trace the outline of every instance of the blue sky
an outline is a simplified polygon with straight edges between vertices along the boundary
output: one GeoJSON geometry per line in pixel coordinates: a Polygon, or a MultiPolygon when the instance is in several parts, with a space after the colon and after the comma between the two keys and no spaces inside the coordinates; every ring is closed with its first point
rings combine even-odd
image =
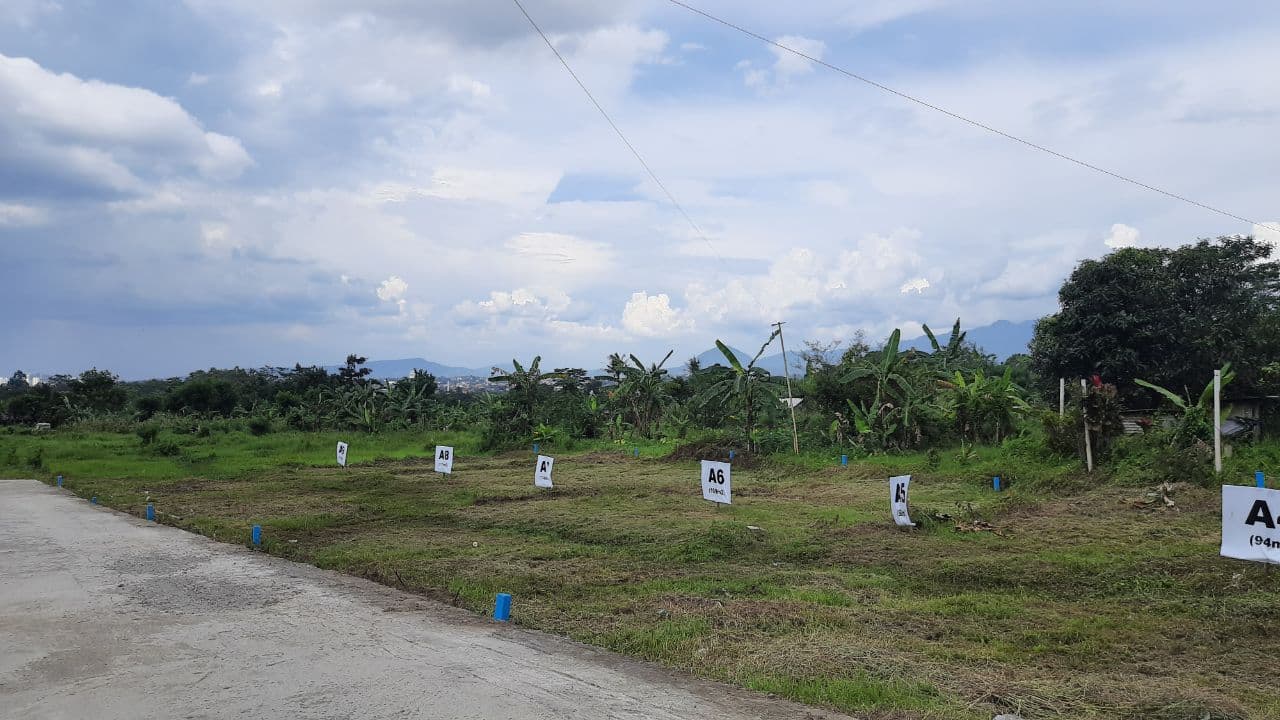
{"type": "MultiPolygon", "coordinates": [[[[0,371],[69,372],[97,365],[131,377],[175,374],[211,366],[337,362],[350,351],[378,358],[422,356],[450,364],[475,365],[541,353],[549,364],[597,366],[609,351],[689,357],[720,339],[755,348],[775,319],[786,319],[792,345],[936,324],[1029,320],[1054,310],[1056,289],[1075,263],[1122,245],[1171,245],[1254,228],[1082,170],[831,73],[659,0],[524,0],[527,7],[703,231],[700,238],[674,210],[510,3],[501,1],[325,0],[5,0],[0,18],[0,371]]],[[[1280,7],[1273,3],[952,2],[945,0],[779,3],[707,1],[692,3],[831,62],[1045,145],[1262,222],[1280,220],[1280,72],[1280,7]]]]}

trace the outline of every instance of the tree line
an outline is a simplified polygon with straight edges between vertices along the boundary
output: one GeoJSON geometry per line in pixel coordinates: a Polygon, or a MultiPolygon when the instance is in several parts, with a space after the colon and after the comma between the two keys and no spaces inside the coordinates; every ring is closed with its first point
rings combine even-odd
{"type": "MultiPolygon", "coordinates": [[[[1232,393],[1242,398],[1280,394],[1280,264],[1270,259],[1273,247],[1251,237],[1225,237],[1176,248],[1126,248],[1078,265],[1059,291],[1060,311],[1038,321],[1029,352],[999,361],[969,341],[958,319],[944,342],[926,325],[929,349],[903,349],[900,329],[873,345],[861,334],[838,346],[809,343],[794,361],[798,427],[802,446],[839,448],[870,453],[961,445],[995,444],[1035,431],[1057,453],[1077,452],[1080,423],[1090,424],[1102,456],[1120,429],[1120,408],[1161,408],[1186,421],[1171,446],[1193,447],[1207,419],[1198,398],[1213,370],[1227,366],[1232,393]],[[1058,378],[1071,378],[1071,412],[1059,417],[1057,410],[1058,378]],[[1090,379],[1085,391],[1079,389],[1078,378],[1090,379]]],[[[671,352],[657,359],[619,352],[607,356],[602,375],[571,367],[544,369],[538,356],[492,375],[496,393],[440,393],[434,376],[420,372],[392,382],[371,378],[364,357],[352,354],[335,374],[317,366],[211,369],[177,379],[122,383],[108,371],[92,369],[76,377],[55,376],[31,386],[19,372],[0,388],[0,422],[13,425],[113,422],[116,426],[196,418],[237,420],[257,434],[277,429],[382,431],[396,429],[476,430],[490,448],[586,439],[604,440],[718,438],[746,450],[773,452],[789,448],[792,440],[783,382],[756,364],[778,335],[763,336],[754,357],[741,356],[717,339],[720,358],[706,368],[695,358],[673,369],[671,352]]]]}

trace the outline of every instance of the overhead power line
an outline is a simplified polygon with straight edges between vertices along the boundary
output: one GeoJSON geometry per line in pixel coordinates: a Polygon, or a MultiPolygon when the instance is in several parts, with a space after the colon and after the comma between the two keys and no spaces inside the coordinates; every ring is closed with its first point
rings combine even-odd
{"type": "Polygon", "coordinates": [[[1211,212],[1229,218],[1280,233],[1280,227],[1268,225],[1138,180],[1060,152],[906,93],[839,66],[825,61],[679,0],[667,0],[672,4],[779,49],[885,92],[988,132],[1049,155],[1110,177],[1211,212]]]}
{"type": "Polygon", "coordinates": [[[717,259],[723,264],[724,260],[692,217],[658,176],[581,79],[519,0],[512,0],[521,12],[597,110],[610,126],[676,210],[680,213],[698,237],[702,239],[717,259]]]}

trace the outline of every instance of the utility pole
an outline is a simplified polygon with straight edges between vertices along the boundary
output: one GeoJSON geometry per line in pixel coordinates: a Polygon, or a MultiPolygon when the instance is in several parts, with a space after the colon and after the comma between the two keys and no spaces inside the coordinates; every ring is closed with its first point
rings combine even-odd
{"type": "Polygon", "coordinates": [[[795,414],[795,399],[792,392],[792,388],[785,346],[785,341],[782,333],[784,322],[780,320],[772,325],[777,328],[784,362],[784,374],[786,378],[788,396],[793,434],[793,450],[795,454],[799,454],[798,432],[795,414]]]}

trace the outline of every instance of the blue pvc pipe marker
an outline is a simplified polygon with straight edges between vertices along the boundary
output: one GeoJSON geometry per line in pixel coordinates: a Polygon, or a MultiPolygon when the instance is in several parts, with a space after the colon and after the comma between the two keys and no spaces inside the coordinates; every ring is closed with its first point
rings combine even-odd
{"type": "Polygon", "coordinates": [[[539,444],[535,443],[532,446],[534,454],[539,452],[539,444]]]}
{"type": "Polygon", "coordinates": [[[840,462],[841,466],[848,466],[848,458],[847,454],[842,454],[840,457],[840,462]]]}
{"type": "Polygon", "coordinates": [[[1001,478],[998,476],[994,476],[993,481],[993,487],[996,492],[1001,492],[1001,478]]]}
{"type": "Polygon", "coordinates": [[[63,485],[64,479],[62,475],[58,475],[56,479],[57,483],[57,487],[61,488],[63,485]]]}
{"type": "Polygon", "coordinates": [[[635,447],[633,453],[635,457],[639,457],[640,453],[638,447],[635,447]]]}
{"type": "Polygon", "coordinates": [[[97,504],[98,500],[96,496],[92,496],[90,502],[95,505],[97,504]]]}
{"type": "Polygon", "coordinates": [[[1255,476],[1256,488],[1265,488],[1265,476],[1263,471],[1256,471],[1255,476]]]}
{"type": "Polygon", "coordinates": [[[498,593],[495,598],[494,619],[498,621],[505,622],[509,620],[512,600],[512,596],[507,593],[498,593]]]}
{"type": "Polygon", "coordinates": [[[262,531],[260,525],[252,525],[251,536],[252,544],[256,546],[261,546],[261,539],[262,531]]]}
{"type": "Polygon", "coordinates": [[[735,456],[735,451],[730,449],[729,454],[729,460],[731,461],[733,460],[735,456]]]}
{"type": "Polygon", "coordinates": [[[155,520],[155,509],[153,504],[148,503],[146,510],[146,520],[154,522],[155,520]]]}

